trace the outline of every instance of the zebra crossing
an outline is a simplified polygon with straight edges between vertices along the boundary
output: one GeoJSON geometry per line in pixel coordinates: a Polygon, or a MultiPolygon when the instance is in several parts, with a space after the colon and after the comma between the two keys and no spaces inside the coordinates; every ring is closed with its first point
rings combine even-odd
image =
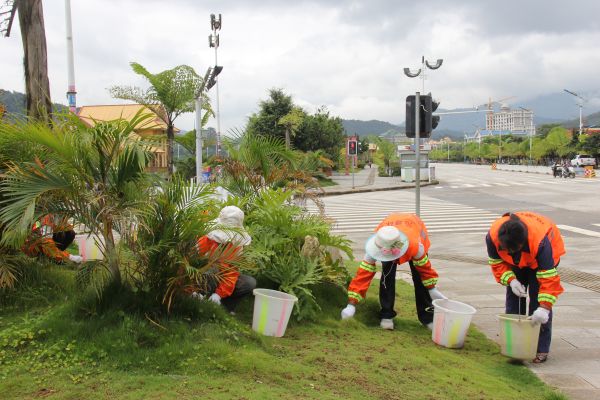
{"type": "MultiPolygon", "coordinates": [[[[372,232],[382,219],[394,212],[403,213],[415,213],[414,198],[408,198],[404,201],[397,197],[393,199],[385,199],[375,193],[363,193],[358,197],[346,196],[334,198],[328,198],[324,200],[326,217],[330,219],[333,233],[353,235],[372,232]]],[[[421,218],[424,222],[430,234],[449,232],[482,233],[487,232],[492,222],[501,215],[474,207],[436,199],[428,199],[421,204],[421,218]]],[[[319,213],[318,207],[314,206],[307,206],[308,211],[312,213],[319,213]]]]}
{"type": "Polygon", "coordinates": [[[440,184],[435,186],[434,189],[460,189],[483,188],[521,186],[535,186],[540,185],[544,186],[551,185],[573,185],[577,186],[582,185],[586,186],[589,185],[598,184],[599,180],[580,178],[572,179],[552,178],[544,176],[533,179],[517,180],[513,179],[512,181],[504,180],[501,182],[491,181],[479,179],[440,179],[440,184]]]}

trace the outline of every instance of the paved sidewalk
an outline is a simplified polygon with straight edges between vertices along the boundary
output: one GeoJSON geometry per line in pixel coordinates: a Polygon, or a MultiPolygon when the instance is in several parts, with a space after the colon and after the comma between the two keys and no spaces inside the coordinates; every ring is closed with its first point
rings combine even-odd
{"type": "MultiPolygon", "coordinates": [[[[372,168],[366,168],[355,172],[354,177],[350,174],[346,175],[343,173],[337,173],[330,177],[338,185],[323,187],[323,196],[337,195],[353,193],[367,192],[388,190],[409,189],[415,187],[415,183],[402,182],[401,177],[378,177],[378,168],[374,164],[372,168]]],[[[421,182],[421,186],[425,186],[438,184],[438,181],[434,180],[431,182],[421,182]]]]}

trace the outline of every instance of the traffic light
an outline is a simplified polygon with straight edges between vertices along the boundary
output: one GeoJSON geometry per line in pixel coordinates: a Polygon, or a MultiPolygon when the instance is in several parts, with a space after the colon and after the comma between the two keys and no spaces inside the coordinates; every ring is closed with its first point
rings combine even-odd
{"type": "Polygon", "coordinates": [[[437,126],[439,124],[440,118],[439,116],[434,116],[433,114],[437,109],[440,103],[432,99],[431,95],[427,96],[423,96],[425,97],[424,103],[423,101],[425,116],[425,133],[426,137],[430,137],[432,132],[437,126]]]}
{"type": "MultiPolygon", "coordinates": [[[[438,125],[440,118],[439,116],[433,116],[434,113],[439,105],[439,102],[433,101],[431,95],[422,95],[420,98],[419,114],[420,138],[429,138],[433,129],[438,125]]],[[[416,100],[414,94],[406,97],[406,123],[405,121],[406,135],[409,138],[414,138],[416,134],[415,129],[415,110],[416,100]]]]}
{"type": "Polygon", "coordinates": [[[357,155],[357,141],[355,140],[349,140],[348,143],[348,155],[357,155]]]}

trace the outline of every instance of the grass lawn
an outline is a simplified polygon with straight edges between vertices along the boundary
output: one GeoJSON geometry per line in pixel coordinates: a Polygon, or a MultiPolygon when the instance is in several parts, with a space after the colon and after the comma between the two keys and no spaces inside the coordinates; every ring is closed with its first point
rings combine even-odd
{"type": "Polygon", "coordinates": [[[500,355],[498,347],[472,328],[463,349],[451,350],[437,346],[431,340],[429,331],[418,323],[414,309],[411,286],[398,281],[396,331],[384,331],[379,328],[377,290],[373,288],[367,301],[359,307],[355,320],[339,321],[339,312],[346,301],[343,291],[326,285],[316,288],[323,307],[321,320],[313,323],[293,321],[282,339],[260,337],[250,330],[252,299],[245,300],[234,317],[208,302],[191,303],[166,320],[114,305],[119,297],[105,298],[103,308],[91,301],[89,296],[77,295],[72,272],[55,267],[43,274],[36,285],[21,291],[18,296],[0,296],[0,389],[2,399],[28,399],[39,398],[62,399],[194,399],[476,399],[565,399],[540,382],[525,366],[510,363],[500,355]]]}

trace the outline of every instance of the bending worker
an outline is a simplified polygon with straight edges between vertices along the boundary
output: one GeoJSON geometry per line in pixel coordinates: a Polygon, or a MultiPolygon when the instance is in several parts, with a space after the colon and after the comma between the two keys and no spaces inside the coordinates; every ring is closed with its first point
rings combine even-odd
{"type": "Polygon", "coordinates": [[[398,314],[394,311],[395,295],[395,283],[397,265],[408,262],[410,267],[414,284],[415,299],[418,318],[421,323],[431,329],[433,320],[432,299],[445,299],[446,297],[435,287],[438,280],[438,274],[432,267],[427,254],[430,244],[425,225],[419,217],[413,214],[397,214],[388,215],[377,227],[375,235],[368,239],[365,246],[365,256],[348,288],[348,304],[341,312],[342,319],[352,318],[355,313],[355,306],[364,299],[367,291],[376,271],[376,261],[380,261],[382,265],[382,274],[379,291],[381,328],[390,330],[394,328],[393,318],[398,314]]]}
{"type": "Polygon", "coordinates": [[[534,322],[541,324],[537,353],[534,363],[546,362],[551,342],[552,308],[558,297],[563,291],[557,269],[561,256],[565,254],[564,244],[557,226],[548,218],[532,212],[507,213],[493,223],[486,239],[489,263],[497,282],[507,287],[506,292],[506,314],[524,314],[526,309],[527,288],[529,288],[529,296],[530,302],[528,314],[534,322]]]}
{"type": "MultiPolygon", "coordinates": [[[[212,293],[208,299],[216,304],[223,305],[228,311],[232,312],[243,297],[251,293],[256,286],[256,280],[248,275],[240,274],[236,266],[230,264],[243,252],[243,246],[251,244],[251,238],[243,226],[244,214],[242,210],[235,206],[227,206],[222,209],[216,222],[217,227],[204,236],[200,237],[197,242],[198,251],[202,254],[219,254],[218,276],[212,275],[208,283],[208,293],[212,293]]],[[[200,293],[194,296],[203,297],[200,293]]]]}
{"type": "Polygon", "coordinates": [[[24,253],[31,257],[44,256],[58,263],[62,263],[67,260],[80,264],[83,260],[81,256],[71,254],[66,250],[74,240],[76,235],[71,225],[63,218],[59,218],[52,215],[47,215],[35,223],[23,247],[24,253]]]}

